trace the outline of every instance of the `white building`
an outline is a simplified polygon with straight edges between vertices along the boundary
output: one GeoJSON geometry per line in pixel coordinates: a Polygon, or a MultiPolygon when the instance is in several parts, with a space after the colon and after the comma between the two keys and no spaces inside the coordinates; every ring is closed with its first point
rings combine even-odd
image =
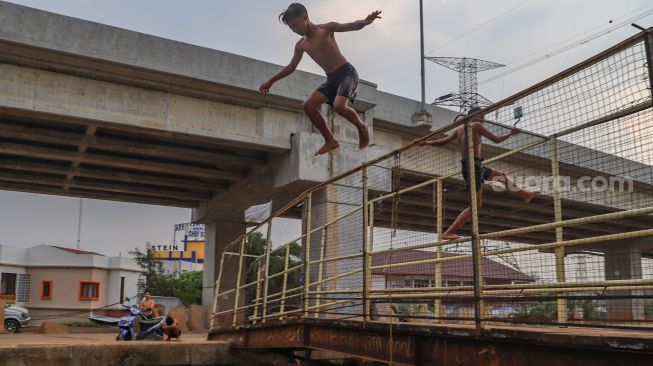
{"type": "Polygon", "coordinates": [[[125,257],[108,257],[101,254],[62,247],[46,245],[40,245],[28,248],[22,248],[0,245],[0,295],[8,302],[27,307],[34,317],[55,315],[80,311],[80,317],[85,317],[92,310],[106,307],[113,304],[121,303],[124,298],[138,296],[138,280],[142,270],[133,259],[125,257]]]}

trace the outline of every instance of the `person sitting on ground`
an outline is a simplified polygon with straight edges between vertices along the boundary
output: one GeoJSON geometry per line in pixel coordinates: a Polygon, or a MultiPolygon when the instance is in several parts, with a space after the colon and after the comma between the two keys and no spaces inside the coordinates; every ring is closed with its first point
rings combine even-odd
{"type": "Polygon", "coordinates": [[[168,315],[165,319],[165,323],[162,327],[162,331],[167,337],[166,341],[168,341],[172,338],[179,340],[182,331],[180,326],[177,320],[168,315]]]}
{"type": "Polygon", "coordinates": [[[150,292],[146,290],[140,304],[140,308],[143,310],[148,309],[152,309],[155,307],[155,303],[151,297],[150,292]]]}
{"type": "Polygon", "coordinates": [[[151,308],[146,308],[142,310],[143,315],[144,319],[153,319],[154,317],[153,309],[151,308]]]}
{"type": "Polygon", "coordinates": [[[260,86],[259,91],[264,94],[268,92],[275,82],[291,74],[296,68],[305,52],[324,70],[328,80],[309,96],[302,106],[313,124],[324,137],[325,143],[314,155],[321,155],[339,147],[339,143],[333,136],[320,112],[320,107],[325,102],[333,106],[334,111],[344,117],[357,128],[359,136],[359,149],[364,149],[369,143],[369,134],[366,126],[360,118],[358,114],[347,102],[354,102],[359,78],[356,70],[341,53],[336,42],[334,33],[359,30],[372,23],[375,19],[380,18],[380,11],[375,11],[368,15],[365,19],[347,23],[330,22],[322,24],[315,24],[309,19],[306,8],[302,4],[292,3],[285,12],[279,14],[279,19],[294,32],[303,37],[295,44],[294,54],[290,63],[270,79],[260,86]]]}
{"type": "MultiPolygon", "coordinates": [[[[482,137],[485,137],[495,143],[500,143],[512,136],[520,133],[520,129],[514,128],[507,134],[502,136],[495,135],[484,126],[484,115],[479,115],[472,120],[471,123],[474,157],[474,162],[477,204],[479,209],[482,207],[482,184],[486,181],[496,181],[501,183],[509,190],[519,195],[525,204],[529,203],[540,192],[530,192],[523,189],[510,180],[503,172],[487,167],[482,164],[483,159],[481,153],[482,137]]],[[[458,144],[461,157],[461,173],[469,188],[468,165],[468,146],[465,126],[462,126],[450,134],[442,138],[435,140],[428,140],[420,142],[420,144],[435,146],[442,146],[455,140],[458,144]]],[[[468,207],[460,213],[452,224],[443,234],[442,238],[445,240],[455,240],[461,238],[455,234],[457,230],[470,220],[471,216],[471,208],[468,207]]],[[[473,114],[482,110],[482,108],[475,106],[470,109],[467,115],[473,114]]],[[[454,122],[465,116],[459,115],[454,122]]]]}

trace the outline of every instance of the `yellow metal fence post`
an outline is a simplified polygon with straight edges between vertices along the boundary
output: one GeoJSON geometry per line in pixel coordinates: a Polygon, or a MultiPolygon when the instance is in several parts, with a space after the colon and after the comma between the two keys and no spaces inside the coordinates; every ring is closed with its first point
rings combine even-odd
{"type": "MultiPolygon", "coordinates": [[[[327,230],[327,226],[324,226],[321,231],[321,243],[319,260],[320,260],[319,264],[318,275],[318,283],[316,286],[316,290],[318,290],[316,297],[316,302],[317,308],[319,311],[321,300],[321,292],[323,288],[323,281],[322,283],[323,276],[324,262],[323,260],[325,255],[326,241],[327,230]]],[[[319,313],[317,310],[313,317],[319,318],[319,313]]]]}
{"type": "Polygon", "coordinates": [[[468,187],[470,198],[470,204],[472,232],[472,255],[474,282],[474,301],[475,307],[474,318],[477,332],[480,332],[482,326],[482,314],[484,306],[482,299],[481,301],[483,283],[482,278],[482,261],[478,222],[478,204],[476,194],[477,187],[476,185],[475,156],[473,136],[473,130],[470,121],[466,121],[465,126],[467,145],[467,165],[468,187]]]}
{"type": "Polygon", "coordinates": [[[257,256],[257,273],[256,288],[256,292],[254,302],[253,323],[256,324],[258,318],[259,312],[259,307],[260,305],[262,288],[261,283],[262,282],[261,275],[262,268],[261,263],[265,256],[257,256]]]}
{"type": "MultiPolygon", "coordinates": [[[[557,138],[550,138],[551,160],[551,164],[553,179],[554,216],[555,222],[559,222],[562,221],[562,211],[560,185],[560,181],[557,146],[557,138]]],[[[565,249],[564,244],[560,244],[555,250],[556,276],[556,283],[562,283],[566,282],[565,265],[565,249]]],[[[557,322],[562,324],[567,323],[567,303],[565,298],[557,298],[557,322]]],[[[563,242],[563,227],[560,226],[555,228],[556,236],[556,242],[563,242]]]]}
{"type": "Polygon", "coordinates": [[[247,236],[245,235],[241,241],[241,245],[239,259],[239,263],[236,281],[235,293],[234,298],[234,305],[232,321],[232,327],[235,327],[237,322],[237,314],[241,284],[241,280],[243,264],[245,248],[246,244],[247,236]]]}
{"type": "Polygon", "coordinates": [[[363,236],[362,239],[362,250],[363,254],[362,258],[363,274],[363,319],[364,323],[370,320],[370,311],[369,292],[371,288],[371,274],[368,261],[368,257],[370,256],[370,250],[368,241],[369,215],[367,208],[369,199],[368,194],[368,186],[367,167],[363,167],[362,174],[363,200],[362,207],[363,216],[362,229],[363,236]]]}
{"type": "Polygon", "coordinates": [[[263,277],[264,284],[263,293],[262,308],[261,323],[266,323],[267,305],[269,284],[269,269],[270,255],[272,244],[271,238],[272,232],[272,218],[270,218],[268,223],[267,232],[265,252],[264,279],[263,277]]]}
{"type": "Polygon", "coordinates": [[[285,310],[286,294],[288,278],[288,271],[290,252],[290,248],[291,244],[287,244],[286,246],[284,266],[284,271],[282,288],[280,310],[280,319],[283,319],[285,310]]]}
{"type": "MultiPolygon", "coordinates": [[[[443,183],[441,179],[436,180],[436,223],[437,241],[442,241],[443,227],[443,183]]],[[[435,287],[440,288],[442,287],[442,265],[440,261],[435,262],[435,274],[434,283],[435,287]]],[[[441,301],[438,297],[434,302],[434,314],[435,322],[441,322],[441,301]]],[[[438,245],[436,248],[436,258],[438,259],[442,257],[442,246],[438,245]]]]}
{"type": "MultiPolygon", "coordinates": [[[[219,299],[218,295],[220,292],[220,286],[223,270],[224,261],[225,255],[224,250],[221,254],[220,264],[220,269],[218,274],[218,278],[215,284],[215,291],[213,307],[212,314],[210,319],[209,330],[213,330],[215,323],[215,315],[219,309],[218,303],[219,299]]],[[[235,285],[238,286],[238,283],[235,285]]]]}
{"type": "Polygon", "coordinates": [[[309,288],[310,278],[310,246],[312,226],[311,225],[311,214],[312,196],[312,192],[308,192],[306,200],[306,230],[304,254],[304,284],[303,315],[304,319],[308,318],[309,304],[309,294],[310,286],[309,288]]]}

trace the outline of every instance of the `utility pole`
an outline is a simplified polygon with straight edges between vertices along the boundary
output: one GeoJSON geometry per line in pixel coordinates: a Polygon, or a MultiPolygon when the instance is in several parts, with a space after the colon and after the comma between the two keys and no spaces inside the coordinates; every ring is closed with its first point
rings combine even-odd
{"type": "Polygon", "coordinates": [[[423,9],[423,0],[419,0],[420,22],[420,52],[421,74],[421,110],[412,115],[412,119],[413,127],[430,128],[432,125],[432,119],[430,114],[426,111],[425,94],[425,65],[424,44],[423,9]]]}
{"type": "Polygon", "coordinates": [[[426,113],[425,100],[425,69],[424,38],[423,15],[423,0],[420,0],[420,42],[421,58],[420,56],[421,64],[421,93],[422,113],[426,113]]]}
{"type": "Polygon", "coordinates": [[[76,250],[80,250],[81,230],[82,218],[83,202],[83,198],[80,198],[79,202],[78,221],[78,230],[77,235],[76,250]]]}

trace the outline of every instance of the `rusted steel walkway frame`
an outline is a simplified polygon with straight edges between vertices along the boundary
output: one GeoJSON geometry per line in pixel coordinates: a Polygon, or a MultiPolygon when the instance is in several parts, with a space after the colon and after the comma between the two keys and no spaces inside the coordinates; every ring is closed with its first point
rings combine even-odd
{"type": "Polygon", "coordinates": [[[628,334],[608,331],[593,335],[585,330],[576,333],[571,329],[508,327],[488,327],[483,329],[477,338],[474,326],[424,326],[394,323],[391,340],[388,324],[369,322],[364,327],[362,322],[307,319],[300,321],[255,326],[209,333],[209,340],[230,341],[234,348],[257,349],[304,349],[323,350],[341,353],[344,357],[387,362],[391,359],[398,365],[511,365],[548,366],[582,364],[595,366],[636,365],[653,365],[653,334],[642,332],[628,334]]]}

